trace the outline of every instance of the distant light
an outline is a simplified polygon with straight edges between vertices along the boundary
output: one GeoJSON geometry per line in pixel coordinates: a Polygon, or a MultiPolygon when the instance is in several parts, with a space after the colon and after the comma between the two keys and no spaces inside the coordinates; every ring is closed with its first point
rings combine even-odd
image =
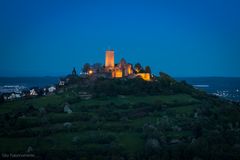
{"type": "Polygon", "coordinates": [[[88,73],[90,75],[94,74],[93,73],[93,70],[89,70],[88,73]]]}

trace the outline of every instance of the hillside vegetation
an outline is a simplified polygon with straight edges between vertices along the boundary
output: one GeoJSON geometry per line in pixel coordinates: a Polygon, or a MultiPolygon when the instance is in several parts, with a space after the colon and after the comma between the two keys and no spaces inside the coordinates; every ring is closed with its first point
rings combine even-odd
{"type": "Polygon", "coordinates": [[[177,82],[167,75],[163,75],[150,82],[144,81],[140,79],[100,79],[94,80],[88,79],[72,78],[70,83],[66,86],[60,88],[58,92],[49,96],[7,102],[0,104],[0,153],[33,153],[36,159],[117,159],[125,160],[131,159],[187,159],[191,160],[212,159],[239,159],[240,155],[240,108],[239,104],[223,100],[200,91],[196,90],[192,87],[184,82],[177,82]]]}

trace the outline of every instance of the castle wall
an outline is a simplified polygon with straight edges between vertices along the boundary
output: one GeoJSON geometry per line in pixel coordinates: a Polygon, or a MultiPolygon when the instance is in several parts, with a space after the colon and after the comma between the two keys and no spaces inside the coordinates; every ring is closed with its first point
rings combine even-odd
{"type": "Polygon", "coordinates": [[[143,80],[148,81],[152,80],[151,79],[150,73],[139,73],[135,76],[140,76],[143,80]]]}
{"type": "Polygon", "coordinates": [[[122,78],[123,76],[123,72],[121,70],[117,69],[112,72],[112,77],[115,78],[122,78]]]}

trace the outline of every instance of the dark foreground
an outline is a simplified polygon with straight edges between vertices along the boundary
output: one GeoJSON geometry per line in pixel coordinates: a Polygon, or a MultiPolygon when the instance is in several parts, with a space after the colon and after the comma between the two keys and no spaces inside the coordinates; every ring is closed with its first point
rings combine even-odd
{"type": "Polygon", "coordinates": [[[71,84],[60,89],[59,92],[50,96],[19,100],[0,104],[0,146],[1,158],[6,158],[11,155],[22,156],[26,159],[119,159],[123,160],[132,159],[187,159],[191,160],[212,159],[239,159],[240,155],[240,107],[238,104],[221,100],[194,89],[190,86],[183,82],[179,83],[172,80],[169,77],[160,79],[156,82],[145,82],[141,80],[99,80],[90,83],[84,80],[76,80],[71,84]]]}

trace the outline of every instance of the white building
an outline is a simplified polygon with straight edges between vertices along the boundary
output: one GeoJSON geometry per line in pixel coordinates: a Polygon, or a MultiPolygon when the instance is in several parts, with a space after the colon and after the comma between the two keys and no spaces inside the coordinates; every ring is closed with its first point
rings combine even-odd
{"type": "Polygon", "coordinates": [[[64,86],[65,85],[65,81],[61,80],[59,82],[59,86],[64,86]]]}
{"type": "MultiPolygon", "coordinates": [[[[7,98],[7,100],[11,100],[21,98],[21,95],[18,93],[14,93],[10,94],[7,98]]],[[[4,99],[5,99],[5,98],[4,97],[4,99]]]]}
{"type": "Polygon", "coordinates": [[[31,89],[30,91],[30,95],[33,96],[37,96],[39,94],[34,90],[36,89],[31,89]]]}
{"type": "Polygon", "coordinates": [[[55,91],[56,91],[56,87],[52,86],[48,88],[48,91],[51,93],[55,91]]]}

